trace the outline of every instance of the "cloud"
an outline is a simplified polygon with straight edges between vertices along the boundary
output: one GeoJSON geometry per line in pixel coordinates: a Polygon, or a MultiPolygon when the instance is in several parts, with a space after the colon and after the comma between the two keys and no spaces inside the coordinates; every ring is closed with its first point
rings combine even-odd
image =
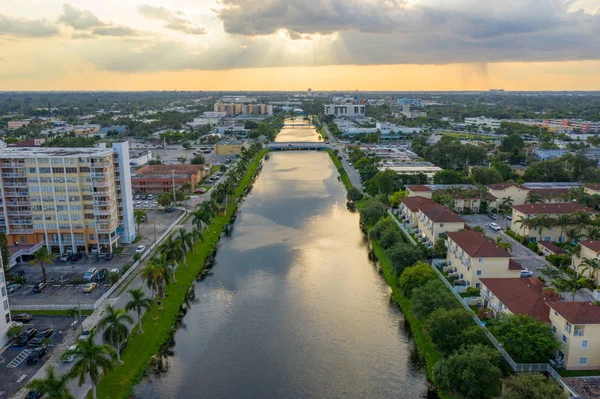
{"type": "Polygon", "coordinates": [[[69,4],[63,4],[63,13],[59,16],[58,22],[66,24],[78,30],[83,30],[88,29],[94,27],[103,26],[107,23],[102,22],[98,17],[91,12],[87,10],[82,10],[69,4]]]}
{"type": "Polygon", "coordinates": [[[123,37],[138,36],[139,32],[132,28],[124,26],[112,25],[108,26],[102,26],[93,28],[92,33],[96,35],[103,36],[110,36],[123,37]]]}
{"type": "Polygon", "coordinates": [[[59,33],[57,26],[45,20],[35,20],[23,18],[16,18],[8,15],[0,14],[0,35],[7,35],[23,37],[46,37],[55,35],[59,33]]]}
{"type": "Polygon", "coordinates": [[[146,4],[142,4],[137,7],[139,13],[149,19],[163,21],[165,24],[165,28],[187,34],[196,35],[202,35],[207,33],[205,29],[201,27],[196,23],[187,18],[183,12],[179,11],[173,11],[161,6],[162,7],[157,7],[146,4]]]}

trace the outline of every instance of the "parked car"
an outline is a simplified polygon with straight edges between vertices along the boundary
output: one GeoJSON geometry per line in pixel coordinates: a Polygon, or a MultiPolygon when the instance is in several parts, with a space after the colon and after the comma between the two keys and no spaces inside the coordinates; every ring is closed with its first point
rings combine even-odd
{"type": "Polygon", "coordinates": [[[493,223],[493,222],[489,224],[490,229],[491,229],[495,231],[499,231],[501,230],[500,226],[496,223],[493,223]]]}
{"type": "Polygon", "coordinates": [[[136,195],[134,198],[134,200],[140,200],[141,199],[140,195],[136,195]]]}
{"type": "Polygon", "coordinates": [[[45,338],[51,338],[54,332],[52,328],[47,328],[38,332],[36,336],[29,342],[30,345],[37,346],[35,347],[40,346],[40,345],[45,338]]]}
{"type": "Polygon", "coordinates": [[[91,329],[87,329],[83,331],[82,332],[80,335],[78,339],[81,340],[87,340],[89,337],[93,328],[91,329]]]}
{"type": "Polygon", "coordinates": [[[32,320],[33,318],[34,317],[30,314],[24,313],[20,313],[12,316],[12,320],[15,321],[26,323],[32,320]]]}
{"type": "Polygon", "coordinates": [[[96,288],[98,284],[93,282],[91,283],[89,283],[83,286],[83,293],[90,293],[96,288]]]}
{"type": "Polygon", "coordinates": [[[495,214],[490,213],[489,215],[488,213],[488,217],[493,220],[497,220],[497,215],[495,214]]]}
{"type": "Polygon", "coordinates": [[[28,342],[36,336],[37,332],[38,332],[36,328],[30,328],[21,333],[17,340],[16,345],[21,347],[27,345],[28,342]]]}
{"type": "Polygon", "coordinates": [[[65,253],[58,259],[62,262],[67,262],[69,260],[70,254],[71,253],[65,253]]]}
{"type": "Polygon", "coordinates": [[[507,220],[512,221],[512,216],[508,215],[506,217],[507,220]]]}
{"type": "Polygon", "coordinates": [[[110,261],[113,257],[114,256],[110,253],[106,253],[108,254],[104,254],[104,260],[106,261],[110,261]]]}
{"type": "Polygon", "coordinates": [[[173,208],[171,207],[170,206],[167,210],[168,213],[172,213],[173,212],[173,208]]]}
{"type": "Polygon", "coordinates": [[[34,284],[33,291],[35,293],[41,293],[46,287],[47,289],[48,284],[44,282],[40,283],[39,283],[35,285],[34,284]]]}
{"type": "Polygon", "coordinates": [[[520,277],[533,277],[533,272],[528,270],[529,269],[522,269],[520,273],[520,277]]]}
{"type": "Polygon", "coordinates": [[[84,275],[83,279],[86,281],[93,281],[97,275],[98,271],[98,269],[94,267],[93,268],[89,268],[84,275]]]}
{"type": "Polygon", "coordinates": [[[26,399],[38,399],[42,398],[43,394],[43,393],[30,390],[27,394],[25,398],[26,399]]]}
{"type": "MultiPolygon", "coordinates": [[[[74,361],[74,354],[69,354],[71,355],[61,357],[61,362],[66,363],[70,363],[74,361]]],[[[71,351],[76,349],[76,345],[73,345],[68,348],[68,351],[71,351]]]]}
{"type": "Polygon", "coordinates": [[[206,193],[207,190],[204,188],[198,188],[200,189],[196,189],[195,192],[195,193],[199,194],[203,194],[206,193]]]}
{"type": "Polygon", "coordinates": [[[96,278],[97,281],[101,281],[105,279],[108,275],[109,272],[107,268],[104,268],[100,270],[97,275],[96,278]]]}
{"type": "Polygon", "coordinates": [[[11,283],[6,286],[7,290],[7,292],[9,295],[15,292],[22,287],[22,284],[16,283],[11,283]]]}
{"type": "Polygon", "coordinates": [[[75,253],[70,256],[70,260],[73,261],[79,261],[83,259],[83,254],[79,253],[75,253]]]}
{"type": "Polygon", "coordinates": [[[36,348],[29,354],[29,355],[27,359],[27,365],[31,365],[35,364],[40,361],[43,356],[44,356],[46,352],[46,348],[45,346],[41,346],[36,348]]]}
{"type": "Polygon", "coordinates": [[[156,197],[152,194],[149,194],[147,198],[148,200],[152,200],[156,197]]]}
{"type": "Polygon", "coordinates": [[[148,207],[150,206],[150,202],[148,201],[144,201],[143,205],[144,207],[148,207]]]}
{"type": "Polygon", "coordinates": [[[147,199],[147,195],[142,195],[141,198],[141,200],[146,200],[147,199]]]}
{"type": "Polygon", "coordinates": [[[137,247],[135,251],[136,253],[140,253],[140,254],[144,252],[145,250],[145,245],[141,245],[137,247]]]}

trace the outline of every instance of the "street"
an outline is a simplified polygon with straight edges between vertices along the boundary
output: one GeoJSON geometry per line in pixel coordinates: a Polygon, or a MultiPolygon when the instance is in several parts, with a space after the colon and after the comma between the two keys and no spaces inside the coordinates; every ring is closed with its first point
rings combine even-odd
{"type": "Polygon", "coordinates": [[[349,162],[347,158],[345,157],[346,153],[344,144],[339,141],[328,129],[327,125],[323,125],[323,128],[325,131],[329,140],[330,140],[332,149],[337,149],[341,158],[341,162],[347,173],[353,186],[357,187],[362,193],[363,187],[359,174],[353,166],[349,162]]]}

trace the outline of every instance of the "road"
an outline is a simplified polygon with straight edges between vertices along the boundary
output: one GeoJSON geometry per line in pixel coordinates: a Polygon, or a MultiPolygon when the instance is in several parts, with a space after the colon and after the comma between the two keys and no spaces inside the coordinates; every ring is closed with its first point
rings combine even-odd
{"type": "Polygon", "coordinates": [[[324,129],[333,149],[337,149],[342,156],[341,162],[347,173],[353,186],[357,187],[359,190],[363,191],[363,186],[359,174],[353,166],[352,166],[344,155],[346,153],[344,144],[339,141],[328,129],[327,125],[323,125],[323,129],[324,129]]]}

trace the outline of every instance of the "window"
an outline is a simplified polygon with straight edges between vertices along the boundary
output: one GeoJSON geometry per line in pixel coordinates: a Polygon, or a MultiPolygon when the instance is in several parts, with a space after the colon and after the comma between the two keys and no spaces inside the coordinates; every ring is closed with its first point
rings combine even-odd
{"type": "Polygon", "coordinates": [[[587,365],[588,361],[588,357],[580,357],[579,360],[579,365],[587,365]]]}
{"type": "Polygon", "coordinates": [[[565,331],[568,333],[571,333],[572,327],[571,323],[569,322],[567,322],[565,327],[565,331]]]}
{"type": "Polygon", "coordinates": [[[9,309],[9,304],[7,299],[5,300],[4,301],[4,305],[3,303],[4,309],[5,311],[9,309]]]}
{"type": "Polygon", "coordinates": [[[440,228],[445,226],[444,225],[443,223],[440,223],[440,228]]]}
{"type": "Polygon", "coordinates": [[[581,345],[582,348],[588,348],[588,340],[582,340],[581,345]]]}
{"type": "Polygon", "coordinates": [[[484,261],[484,258],[479,258],[478,262],[481,263],[485,262],[484,261]]]}
{"type": "Polygon", "coordinates": [[[562,341],[563,343],[567,343],[568,341],[567,336],[563,334],[562,337],[562,341]]]}
{"type": "Polygon", "coordinates": [[[476,276],[481,276],[482,274],[482,269],[478,269],[476,273],[478,275],[476,276]]]}
{"type": "Polygon", "coordinates": [[[577,326],[577,324],[574,329],[574,336],[584,336],[584,326],[582,325],[577,326]]]}
{"type": "Polygon", "coordinates": [[[5,316],[5,320],[8,325],[11,322],[10,313],[6,313],[5,316]]]}
{"type": "Polygon", "coordinates": [[[475,287],[477,288],[481,288],[481,283],[476,283],[475,287]]]}
{"type": "Polygon", "coordinates": [[[558,316],[558,312],[556,311],[554,311],[554,316],[558,316]]]}
{"type": "Polygon", "coordinates": [[[552,331],[555,335],[556,333],[557,329],[556,331],[556,326],[552,325],[552,331]]]}
{"type": "Polygon", "coordinates": [[[1,296],[3,297],[7,295],[6,291],[6,287],[4,286],[2,286],[1,291],[1,296]]]}

